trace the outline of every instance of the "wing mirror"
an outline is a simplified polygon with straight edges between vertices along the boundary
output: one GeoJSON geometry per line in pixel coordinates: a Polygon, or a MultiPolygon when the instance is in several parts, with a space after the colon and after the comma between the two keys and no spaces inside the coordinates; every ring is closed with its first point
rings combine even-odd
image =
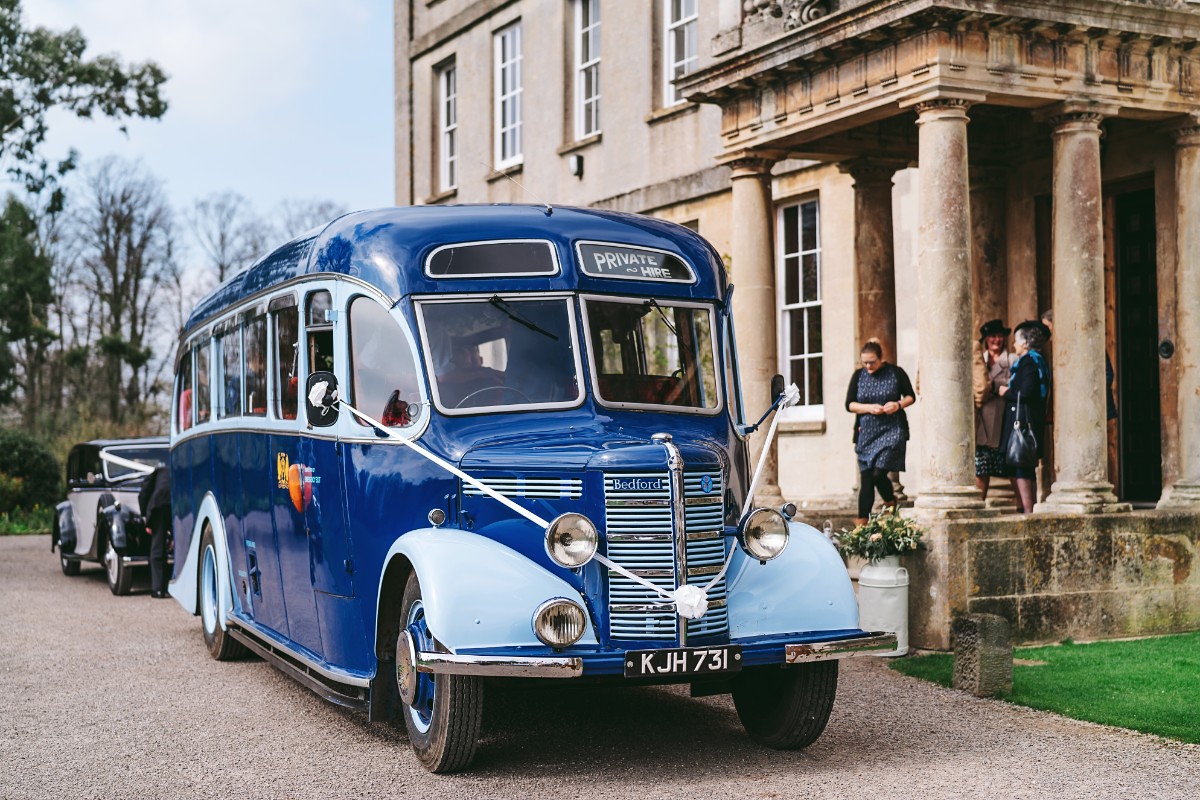
{"type": "Polygon", "coordinates": [[[306,381],[305,398],[308,423],[314,427],[327,427],[333,425],[338,420],[338,412],[337,403],[340,398],[337,379],[331,372],[319,371],[311,374],[306,381]]]}
{"type": "Polygon", "coordinates": [[[784,393],[786,386],[784,377],[780,374],[776,374],[771,378],[770,391],[771,395],[770,399],[772,404],[778,399],[780,395],[784,393]]]}

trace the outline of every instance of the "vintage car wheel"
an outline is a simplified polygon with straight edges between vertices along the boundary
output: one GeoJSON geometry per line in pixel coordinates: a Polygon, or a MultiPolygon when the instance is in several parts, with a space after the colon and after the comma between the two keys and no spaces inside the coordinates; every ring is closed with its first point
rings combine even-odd
{"type": "Polygon", "coordinates": [[[129,595],[133,580],[133,567],[124,563],[121,556],[114,547],[110,539],[106,539],[105,546],[104,561],[109,588],[114,595],[120,596],[129,595]]]}
{"type": "Polygon", "coordinates": [[[750,737],[762,745],[779,750],[791,750],[803,748],[816,740],[826,727],[836,696],[838,668],[836,659],[787,667],[766,667],[747,669],[737,674],[732,687],[732,695],[739,718],[750,737]]]}
{"type": "Polygon", "coordinates": [[[70,559],[64,555],[60,557],[60,563],[61,569],[64,575],[71,577],[79,575],[81,570],[81,562],[77,559],[70,559]]]}
{"type": "Polygon", "coordinates": [[[412,703],[401,702],[401,711],[412,748],[425,768],[434,773],[446,773],[463,769],[470,764],[476,751],[482,718],[483,685],[480,677],[418,673],[410,659],[399,654],[400,647],[408,652],[410,640],[417,652],[432,652],[437,646],[426,624],[425,609],[417,576],[413,572],[406,585],[401,605],[404,624],[399,633],[397,668],[398,694],[403,698],[406,692],[412,696],[412,703]],[[414,681],[414,685],[407,688],[399,685],[401,681],[414,681]]]}
{"type": "Polygon", "coordinates": [[[234,660],[245,655],[246,649],[221,627],[219,617],[219,574],[214,539],[210,528],[205,527],[200,544],[200,574],[198,584],[198,602],[204,639],[211,656],[218,661],[234,660]]]}

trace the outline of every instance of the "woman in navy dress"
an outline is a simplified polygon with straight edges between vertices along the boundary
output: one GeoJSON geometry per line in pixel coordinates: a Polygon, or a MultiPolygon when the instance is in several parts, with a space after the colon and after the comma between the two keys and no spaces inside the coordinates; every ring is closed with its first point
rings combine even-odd
{"type": "MultiPolygon", "coordinates": [[[[1005,401],[1005,410],[1001,431],[1000,452],[1007,453],[1014,423],[1017,419],[1019,397],[1021,421],[1028,421],[1037,441],[1037,453],[1039,461],[1043,457],[1046,422],[1046,407],[1051,385],[1049,365],[1042,353],[1048,339],[1048,329],[1039,321],[1027,321],[1018,325],[1014,333],[1014,349],[1018,356],[1012,366],[1009,384],[998,389],[1005,401]]],[[[1013,473],[1023,513],[1031,513],[1036,499],[1036,467],[1023,468],[1014,466],[1013,473]]]]}
{"type": "Polygon", "coordinates": [[[906,444],[909,434],[908,422],[904,409],[915,402],[915,394],[907,374],[899,367],[885,362],[882,357],[882,347],[876,339],[870,339],[863,347],[860,354],[862,368],[853,374],[846,396],[846,409],[857,415],[854,430],[854,440],[860,474],[857,524],[865,523],[873,506],[876,489],[885,504],[895,504],[894,488],[887,473],[905,471],[906,444]]]}

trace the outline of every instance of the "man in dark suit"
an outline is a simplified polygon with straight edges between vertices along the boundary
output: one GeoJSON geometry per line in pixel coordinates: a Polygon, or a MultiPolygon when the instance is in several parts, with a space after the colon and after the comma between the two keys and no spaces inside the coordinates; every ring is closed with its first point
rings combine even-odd
{"type": "Polygon", "coordinates": [[[171,506],[170,471],[168,466],[160,466],[144,481],[139,493],[139,504],[140,510],[150,529],[151,537],[149,560],[151,579],[151,596],[155,598],[164,598],[168,596],[166,590],[167,539],[171,524],[171,506]]]}

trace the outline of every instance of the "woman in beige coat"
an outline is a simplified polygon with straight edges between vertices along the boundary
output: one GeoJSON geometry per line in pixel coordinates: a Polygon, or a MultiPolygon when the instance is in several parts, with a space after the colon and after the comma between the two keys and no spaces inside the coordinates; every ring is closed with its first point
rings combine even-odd
{"type": "Polygon", "coordinates": [[[1006,401],[998,394],[999,387],[1008,385],[1013,358],[1006,348],[1007,335],[1011,332],[998,318],[985,323],[980,330],[980,338],[973,348],[973,377],[976,429],[975,465],[977,486],[986,501],[991,477],[1012,478],[1012,469],[1006,462],[1005,455],[1000,449],[1001,430],[1006,401]]]}

